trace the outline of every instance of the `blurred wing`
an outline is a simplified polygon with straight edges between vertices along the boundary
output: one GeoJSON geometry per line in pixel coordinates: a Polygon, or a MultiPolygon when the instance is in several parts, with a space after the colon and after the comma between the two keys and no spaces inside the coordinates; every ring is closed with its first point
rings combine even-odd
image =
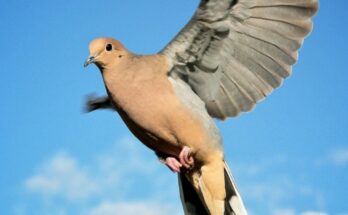
{"type": "Polygon", "coordinates": [[[291,67],[298,59],[298,50],[301,46],[306,35],[310,33],[312,26],[311,17],[316,13],[318,6],[317,0],[202,0],[194,16],[182,30],[161,52],[170,60],[171,65],[170,76],[183,79],[205,103],[208,111],[211,116],[222,119],[237,115],[242,112],[250,111],[256,103],[271,93],[273,89],[279,87],[284,79],[291,75],[291,67]]]}

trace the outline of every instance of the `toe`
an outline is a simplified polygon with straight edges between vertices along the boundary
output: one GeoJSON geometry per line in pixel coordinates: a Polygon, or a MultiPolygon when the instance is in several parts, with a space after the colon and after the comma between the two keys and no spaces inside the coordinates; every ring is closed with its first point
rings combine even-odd
{"type": "Polygon", "coordinates": [[[180,171],[180,169],[182,165],[177,159],[172,157],[168,157],[167,159],[166,157],[166,164],[169,168],[171,171],[179,173],[180,171]]]}
{"type": "Polygon", "coordinates": [[[193,163],[193,159],[191,154],[191,150],[190,148],[185,146],[180,153],[179,158],[182,165],[186,168],[190,168],[193,163]]]}

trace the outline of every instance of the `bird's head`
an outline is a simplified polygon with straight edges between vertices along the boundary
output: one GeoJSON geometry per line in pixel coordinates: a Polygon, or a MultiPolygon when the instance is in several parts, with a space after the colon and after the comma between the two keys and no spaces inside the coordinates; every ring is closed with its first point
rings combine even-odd
{"type": "Polygon", "coordinates": [[[111,66],[118,63],[124,57],[129,54],[129,53],[125,47],[118,41],[114,39],[110,38],[97,38],[90,43],[89,47],[90,55],[86,61],[85,60],[84,67],[86,67],[92,63],[96,64],[99,68],[105,68],[111,66]]]}

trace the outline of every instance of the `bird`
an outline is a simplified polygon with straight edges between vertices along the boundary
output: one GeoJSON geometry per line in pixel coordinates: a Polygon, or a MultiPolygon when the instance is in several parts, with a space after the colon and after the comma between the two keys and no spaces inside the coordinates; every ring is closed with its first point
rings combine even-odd
{"type": "Polygon", "coordinates": [[[201,0],[193,16],[183,29],[159,52],[151,55],[141,55],[131,52],[119,41],[110,37],[95,38],[89,45],[90,54],[83,66],[95,64],[101,72],[107,95],[98,98],[90,96],[85,103],[88,112],[107,108],[117,111],[128,128],[142,143],[155,152],[161,162],[178,175],[180,195],[185,215],[246,215],[247,211],[225,158],[222,137],[213,119],[223,120],[238,116],[244,112],[250,112],[258,102],[264,99],[275,89],[279,87],[292,72],[292,65],[298,61],[298,51],[302,45],[305,37],[312,31],[312,18],[318,10],[318,0],[201,0]]]}

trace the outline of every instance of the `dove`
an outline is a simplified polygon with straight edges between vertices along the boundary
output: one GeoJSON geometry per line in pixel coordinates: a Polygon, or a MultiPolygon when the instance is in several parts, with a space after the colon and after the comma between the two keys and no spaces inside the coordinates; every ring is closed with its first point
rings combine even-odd
{"type": "Polygon", "coordinates": [[[151,55],[141,55],[131,52],[117,40],[109,37],[94,39],[89,46],[90,54],[84,65],[95,64],[101,72],[107,95],[99,98],[89,98],[87,102],[87,111],[93,111],[99,109],[109,108],[117,111],[128,128],[142,143],[155,152],[161,161],[173,171],[178,173],[180,193],[185,215],[246,215],[247,211],[228,165],[224,158],[224,150],[222,138],[213,118],[224,120],[252,110],[258,102],[262,100],[282,84],[283,80],[291,75],[292,65],[298,61],[298,51],[304,39],[312,31],[312,18],[318,9],[318,0],[202,0],[192,18],[187,24],[166,47],[159,52],[151,55]]]}

